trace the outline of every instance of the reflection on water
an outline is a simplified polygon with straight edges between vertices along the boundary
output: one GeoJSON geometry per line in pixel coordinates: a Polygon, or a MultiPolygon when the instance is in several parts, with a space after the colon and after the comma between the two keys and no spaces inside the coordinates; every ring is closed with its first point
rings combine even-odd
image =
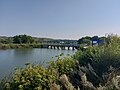
{"type": "Polygon", "coordinates": [[[15,62],[17,60],[20,64],[20,62],[29,61],[29,60],[33,53],[33,49],[15,49],[13,53],[14,53],[14,58],[15,62]]]}
{"type": "Polygon", "coordinates": [[[76,52],[75,51],[69,50],[62,50],[46,49],[39,49],[35,48],[37,49],[18,49],[4,50],[0,50],[0,78],[4,76],[4,75],[8,75],[8,73],[9,73],[14,70],[14,69],[16,66],[21,67],[23,67],[26,62],[34,63],[35,64],[37,63],[38,64],[40,63],[47,64],[45,63],[49,61],[53,59],[51,58],[54,57],[60,54],[60,53],[64,53],[65,55],[68,54],[72,55],[76,52]]]}
{"type": "Polygon", "coordinates": [[[19,57],[23,57],[24,56],[25,57],[32,54],[33,53],[33,49],[15,49],[14,52],[15,59],[17,57],[18,58],[19,57]]]}

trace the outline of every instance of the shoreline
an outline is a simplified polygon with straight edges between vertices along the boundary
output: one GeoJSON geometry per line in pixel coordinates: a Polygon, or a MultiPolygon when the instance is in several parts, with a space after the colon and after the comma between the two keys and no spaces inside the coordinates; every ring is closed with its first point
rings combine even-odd
{"type": "Polygon", "coordinates": [[[26,48],[42,48],[42,44],[0,44],[0,50],[9,49],[13,49],[26,48]]]}

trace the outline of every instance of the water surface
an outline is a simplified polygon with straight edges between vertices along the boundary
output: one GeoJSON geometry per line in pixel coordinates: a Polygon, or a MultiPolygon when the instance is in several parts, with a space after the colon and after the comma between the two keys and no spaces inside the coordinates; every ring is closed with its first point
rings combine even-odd
{"type": "Polygon", "coordinates": [[[35,48],[33,49],[14,49],[4,50],[0,50],[0,78],[10,74],[14,69],[16,67],[24,67],[26,62],[31,62],[29,63],[37,64],[41,63],[46,64],[46,62],[48,62],[53,59],[51,58],[54,57],[60,54],[60,53],[64,53],[65,55],[69,54],[72,55],[76,52],[72,50],[65,50],[49,49],[43,49],[35,48]]]}

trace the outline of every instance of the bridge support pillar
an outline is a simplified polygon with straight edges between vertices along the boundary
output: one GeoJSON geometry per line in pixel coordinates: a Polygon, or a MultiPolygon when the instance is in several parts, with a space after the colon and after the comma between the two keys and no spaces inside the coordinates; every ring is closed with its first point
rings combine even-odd
{"type": "Polygon", "coordinates": [[[50,48],[50,46],[47,47],[50,48]]]}
{"type": "Polygon", "coordinates": [[[43,48],[58,49],[62,49],[63,50],[68,49],[69,51],[72,47],[72,50],[78,49],[79,47],[79,45],[76,45],[72,44],[74,45],[69,44],[71,45],[67,44],[45,44],[43,48]]]}
{"type": "Polygon", "coordinates": [[[73,46],[72,50],[75,50],[75,47],[73,46]]]}
{"type": "Polygon", "coordinates": [[[57,48],[58,49],[60,49],[58,45],[57,48]]]}
{"type": "Polygon", "coordinates": [[[65,47],[63,46],[60,47],[62,48],[60,49],[65,50],[65,47]]]}
{"type": "Polygon", "coordinates": [[[52,49],[52,46],[49,48],[52,49]]]}
{"type": "Polygon", "coordinates": [[[68,50],[70,50],[70,47],[68,47],[68,50]]]}

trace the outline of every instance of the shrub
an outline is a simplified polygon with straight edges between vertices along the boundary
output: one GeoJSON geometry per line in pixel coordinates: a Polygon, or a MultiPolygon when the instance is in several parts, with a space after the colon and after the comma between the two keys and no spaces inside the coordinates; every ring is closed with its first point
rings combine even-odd
{"type": "Polygon", "coordinates": [[[13,90],[48,90],[50,87],[50,80],[56,81],[57,79],[55,74],[54,76],[48,68],[45,68],[42,66],[37,65],[33,66],[31,64],[27,64],[26,67],[27,68],[21,68],[23,69],[16,68],[15,72],[10,82],[8,82],[8,81],[3,84],[4,85],[3,89],[7,90],[6,89],[10,90],[8,89],[13,90]]]}
{"type": "MultiPolygon", "coordinates": [[[[102,75],[103,77],[103,74],[108,73],[109,73],[109,70],[111,66],[115,68],[116,68],[120,67],[120,37],[114,36],[112,36],[111,38],[110,36],[109,43],[107,43],[101,46],[97,46],[86,48],[88,49],[81,51],[83,50],[80,50],[77,52],[76,53],[74,56],[75,59],[79,60],[80,64],[81,65],[85,67],[89,68],[88,63],[91,65],[94,70],[94,71],[99,77],[101,82],[103,82],[102,78],[103,79],[102,75]]],[[[99,82],[97,82],[97,80],[92,83],[96,83],[94,82],[100,83],[99,82]]],[[[90,77],[92,77],[91,75],[90,77]]],[[[93,81],[92,79],[91,81],[93,81]]]]}
{"type": "Polygon", "coordinates": [[[77,60],[76,60],[72,57],[63,57],[63,54],[59,55],[61,56],[57,56],[57,60],[55,61],[53,61],[49,62],[49,67],[52,68],[56,69],[58,71],[59,75],[65,74],[69,75],[70,72],[74,70],[75,66],[76,66],[77,60]]]}

